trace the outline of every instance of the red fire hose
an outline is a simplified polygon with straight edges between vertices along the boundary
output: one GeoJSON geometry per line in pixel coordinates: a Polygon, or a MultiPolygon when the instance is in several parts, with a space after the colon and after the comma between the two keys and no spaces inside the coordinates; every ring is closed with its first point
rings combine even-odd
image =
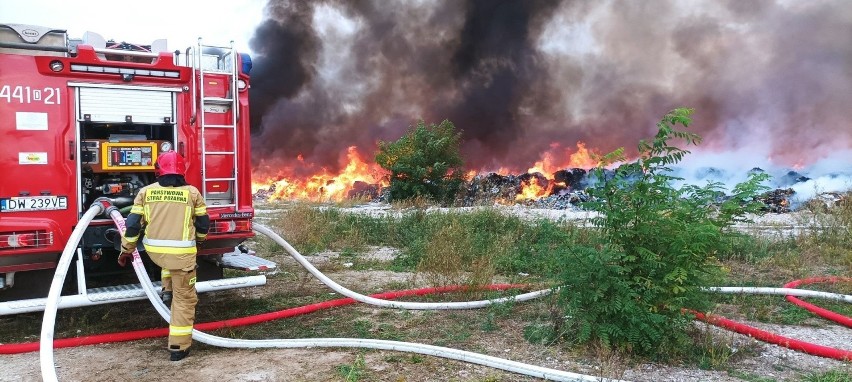
{"type": "MultiPolygon", "coordinates": [[[[707,316],[697,311],[690,311],[697,319],[738,333],[747,335],[765,342],[781,346],[813,355],[845,361],[852,361],[852,351],[823,346],[786,337],[765,331],[718,316],[707,316]]],[[[852,318],[815,306],[793,296],[785,296],[787,300],[820,316],[841,324],[852,327],[852,318]]],[[[843,282],[852,281],[852,278],[834,277],[817,277],[800,280],[796,280],[786,284],[784,288],[794,288],[802,284],[808,284],[822,282],[843,282]]]]}
{"type": "MultiPolygon", "coordinates": [[[[770,343],[818,356],[852,362],[852,351],[823,346],[782,336],[715,315],[708,316],[696,311],[689,311],[698,319],[711,324],[770,343]]],[[[350,298],[343,298],[314,304],[246,317],[199,324],[195,328],[205,331],[248,325],[305,314],[324,309],[351,304],[356,301],[350,298]]],[[[55,341],[55,348],[71,347],[104,343],[119,342],[167,336],[168,328],[153,329],[60,339],[55,341]]],[[[465,286],[450,286],[437,288],[427,288],[383,293],[372,295],[373,298],[392,299],[401,297],[464,290],[465,286]]],[[[852,322],[851,318],[812,305],[792,296],[785,297],[793,303],[831,320],[848,326],[852,322]]],[[[13,354],[39,351],[39,342],[0,345],[0,354],[13,354]]],[[[790,282],[784,287],[793,288],[799,285],[821,282],[835,282],[852,281],[852,278],[830,277],[817,277],[790,282]]],[[[500,290],[526,287],[525,285],[503,284],[496,284],[485,287],[490,290],[500,290]]]]}
{"type": "MultiPolygon", "coordinates": [[[[197,324],[195,328],[204,331],[208,331],[231,327],[237,327],[302,315],[325,309],[352,304],[356,302],[353,298],[343,298],[256,315],[219,321],[197,324]]],[[[54,341],[54,348],[62,348],[107,343],[131,341],[149,338],[164,337],[168,335],[168,328],[157,328],[144,330],[110,333],[98,335],[59,339],[54,341]]],[[[427,288],[379,293],[370,296],[376,298],[389,299],[466,290],[468,286],[444,286],[446,287],[427,288]]],[[[0,345],[0,354],[14,354],[39,351],[40,342],[35,342],[4,344],[0,345]]],[[[482,288],[490,290],[518,289],[527,287],[526,285],[510,284],[493,284],[482,288]]]]}
{"type": "MultiPolygon", "coordinates": [[[[834,312],[806,302],[794,296],[786,296],[786,299],[794,304],[807,310],[819,316],[835,322],[842,325],[852,328],[852,318],[834,312]]],[[[848,282],[852,282],[852,278],[846,277],[815,277],[806,279],[792,281],[784,285],[785,288],[795,288],[802,284],[825,283],[848,282]]]]}
{"type": "Polygon", "coordinates": [[[699,320],[745,335],[749,336],[768,343],[774,344],[798,351],[813,355],[845,361],[852,361],[852,351],[834,348],[815,344],[793,339],[762,330],[757,328],[733,321],[720,316],[707,316],[699,312],[691,311],[699,320]]]}

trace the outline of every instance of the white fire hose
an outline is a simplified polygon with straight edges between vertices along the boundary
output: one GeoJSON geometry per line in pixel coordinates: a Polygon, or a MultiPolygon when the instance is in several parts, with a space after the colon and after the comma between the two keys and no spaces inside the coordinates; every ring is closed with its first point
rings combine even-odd
{"type": "MultiPolygon", "coordinates": [[[[235,348],[301,348],[324,347],[366,348],[417,353],[472,363],[521,374],[556,381],[618,381],[541,367],[467,351],[423,344],[384,340],[343,338],[283,339],[253,340],[232,339],[214,336],[194,329],[192,337],[200,342],[220,347],[235,348]]],[[[254,230],[269,237],[284,248],[291,256],[317,278],[340,294],[371,305],[403,309],[472,309],[508,301],[526,301],[550,294],[554,289],[543,290],[498,299],[463,302],[433,303],[402,302],[379,299],[354,292],[338,284],[320,272],[280,236],[261,224],[254,224],[254,230]]],[[[85,229],[94,217],[105,210],[101,203],[94,203],[81,219],[71,236],[60,259],[52,282],[45,309],[40,342],[40,360],[43,379],[48,382],[57,381],[53,352],[53,336],[58,300],[74,251],[85,229]]],[[[807,290],[786,288],[705,287],[708,292],[729,293],[748,293],[815,297],[852,302],[852,296],[807,290]]],[[[163,303],[148,276],[138,251],[134,251],[132,265],[147,296],[158,313],[168,322],[170,318],[170,311],[163,303]]],[[[115,207],[109,207],[107,211],[123,235],[126,227],[124,219],[115,207]]]]}
{"type": "MultiPolygon", "coordinates": [[[[348,338],[277,339],[255,340],[232,339],[215,336],[193,329],[192,337],[200,342],[219,347],[234,348],[298,348],[331,347],[362,348],[408,352],[439,357],[477,364],[530,376],[557,381],[617,381],[537,366],[472,352],[456,349],[416,343],[383,340],[348,338]]],[[[156,292],[145,269],[138,252],[134,252],[133,267],[148,297],[160,315],[168,322],[170,321],[170,312],[156,292]]],[[[288,247],[292,255],[302,257],[288,243],[264,226],[266,232],[258,231],[276,239],[288,247]]],[[[114,210],[110,213],[123,235],[124,229],[124,221],[119,212],[114,210]]],[[[318,271],[310,264],[305,262],[306,268],[313,269],[319,276],[351,294],[366,297],[339,286],[318,271]]],[[[485,307],[482,301],[471,303],[485,307]]],[[[438,309],[439,304],[434,304],[433,309],[438,309]]],[[[388,302],[389,301],[369,298],[378,301],[388,302]]],[[[459,305],[451,305],[458,309],[459,305]]]]}
{"type": "Polygon", "coordinates": [[[803,297],[812,297],[847,302],[852,304],[852,295],[846,295],[828,292],[791,288],[748,287],[708,287],[701,289],[705,291],[726,294],[746,294],[769,295],[777,295],[803,297]]]}
{"type": "Polygon", "coordinates": [[[95,217],[104,211],[103,204],[95,202],[84,214],[73,231],[60,257],[51,285],[46,302],[42,324],[40,342],[40,364],[43,380],[47,382],[57,381],[54,359],[53,347],[54,331],[57,308],[61,292],[69,267],[78,244],[86,228],[95,217]]]}
{"type": "MultiPolygon", "coordinates": [[[[384,340],[344,338],[285,339],[251,340],[231,339],[211,335],[194,329],[192,337],[200,342],[220,347],[235,348],[301,348],[326,347],[364,348],[408,352],[439,357],[477,364],[503,370],[555,381],[616,381],[532,365],[462,350],[423,344],[384,340]]],[[[95,202],[81,219],[71,236],[60,258],[47,300],[45,308],[40,344],[40,361],[43,380],[47,382],[58,381],[53,355],[53,338],[55,321],[59,297],[74,251],[85,229],[94,217],[104,211],[104,206],[95,202]]],[[[402,308],[407,307],[391,301],[377,299],[355,293],[335,283],[322,274],[302,257],[292,246],[266,227],[262,227],[266,232],[258,231],[274,239],[285,247],[303,266],[326,282],[337,286],[334,289],[351,297],[358,296],[366,302],[383,304],[393,302],[393,307],[402,308]]],[[[485,301],[450,303],[410,303],[408,309],[468,309],[511,300],[522,301],[548,294],[548,290],[518,296],[485,301]]],[[[136,274],[147,296],[160,315],[169,323],[170,311],[163,303],[153,286],[138,252],[134,250],[132,263],[136,274]]],[[[115,207],[111,206],[106,209],[123,236],[126,227],[124,219],[115,207]]]]}
{"type": "Polygon", "coordinates": [[[360,294],[344,287],[324,275],[293,247],[285,240],[263,224],[253,223],[253,230],[268,237],[284,248],[294,259],[314,276],[337,293],[363,303],[382,307],[415,310],[448,310],[480,308],[509,301],[526,301],[548,295],[553,291],[552,288],[518,295],[495,299],[463,302],[424,303],[416,302],[404,302],[380,299],[360,294]]]}

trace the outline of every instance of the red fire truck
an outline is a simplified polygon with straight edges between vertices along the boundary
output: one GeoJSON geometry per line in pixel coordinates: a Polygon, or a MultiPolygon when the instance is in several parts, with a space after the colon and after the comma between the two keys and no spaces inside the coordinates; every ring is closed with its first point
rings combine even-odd
{"type": "MultiPolygon", "coordinates": [[[[87,32],[82,39],[69,39],[65,30],[18,24],[0,24],[0,130],[4,143],[0,148],[0,315],[42,310],[57,261],[80,217],[97,197],[107,197],[127,215],[137,190],[155,181],[154,164],[159,154],[174,149],[187,159],[187,181],[200,189],[207,202],[212,227],[207,240],[199,250],[199,292],[265,284],[264,275],[223,278],[223,268],[266,270],[274,268],[275,264],[255,256],[241,244],[253,235],[252,222],[254,215],[250,186],[248,99],[250,58],[229,46],[209,46],[199,42],[183,51],[168,52],[165,39],[145,45],[108,41],[96,33],[87,32]]],[[[89,225],[76,249],[75,259],[59,307],[64,308],[145,298],[141,288],[129,278],[133,269],[117,265],[121,237],[110,219],[103,215],[89,225]]],[[[159,271],[144,254],[152,278],[158,279],[159,271]]]]}

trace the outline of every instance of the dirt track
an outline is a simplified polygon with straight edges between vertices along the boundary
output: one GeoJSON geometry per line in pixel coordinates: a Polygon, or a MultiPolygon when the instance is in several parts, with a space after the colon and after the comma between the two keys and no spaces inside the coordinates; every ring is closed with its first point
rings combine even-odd
{"type": "MultiPolygon", "coordinates": [[[[346,381],[345,371],[363,357],[363,366],[355,368],[363,381],[533,381],[537,379],[445,359],[384,351],[365,351],[345,349],[276,349],[248,350],[218,349],[197,343],[191,356],[181,362],[169,362],[164,347],[165,338],[109,344],[56,350],[55,357],[60,381],[114,381],[118,380],[161,381],[180,373],[180,379],[191,381],[346,381]]],[[[748,350],[748,354],[724,367],[735,374],[722,370],[705,370],[655,364],[624,365],[618,359],[574,354],[558,347],[544,347],[531,344],[523,339],[522,322],[509,319],[500,324],[500,330],[487,333],[471,327],[472,336],[464,342],[464,349],[547,367],[587,374],[621,378],[636,381],[743,381],[733,375],[752,375],[779,381],[795,381],[808,373],[841,369],[852,373],[852,364],[820,358],[757,342],[744,336],[726,333],[719,334],[733,340],[734,345],[748,350]]],[[[791,337],[830,346],[852,350],[852,330],[834,325],[810,326],[787,326],[753,323],[753,325],[791,337]]],[[[0,365],[0,381],[40,381],[38,352],[14,355],[2,355],[0,365]]],[[[369,280],[407,279],[410,274],[395,274],[384,271],[354,271],[344,270],[328,275],[355,289],[368,288],[369,280]]],[[[354,309],[356,318],[373,319],[382,309],[359,305],[335,309],[354,309]]],[[[449,315],[437,314],[430,321],[435,327],[450,326],[449,315]]],[[[273,284],[245,292],[255,296],[269,293],[277,286],[273,284]]],[[[414,334],[405,341],[431,342],[430,338],[419,338],[414,334]]],[[[324,287],[311,280],[306,288],[314,291],[324,287]]],[[[292,269],[294,263],[282,262],[285,269],[292,269]]],[[[321,263],[334,255],[326,253],[323,259],[315,259],[321,263]]]]}
{"type": "MultiPolygon", "coordinates": [[[[119,380],[160,381],[175,377],[189,381],[347,381],[534,381],[538,379],[444,359],[384,351],[370,351],[343,349],[279,349],[245,350],[218,349],[197,343],[190,358],[180,362],[169,362],[164,348],[165,338],[57,350],[55,356],[59,378],[63,381],[114,381],[119,380]]],[[[469,332],[473,334],[460,344],[451,346],[532,364],[574,372],[637,381],[752,381],[759,380],[794,381],[809,373],[839,370],[852,374],[852,364],[816,357],[761,343],[741,335],[718,331],[720,337],[728,339],[739,350],[718,370],[703,370],[698,368],[656,364],[640,364],[626,365],[616,357],[573,353],[560,347],[534,345],[523,339],[523,320],[510,318],[500,321],[499,330],[485,332],[472,323],[469,332]]],[[[416,285],[411,274],[369,270],[349,270],[335,253],[327,252],[311,256],[312,262],[341,284],[364,293],[385,289],[389,283],[416,285]]],[[[329,289],[315,280],[308,278],[292,259],[279,253],[274,259],[289,278],[272,278],[267,286],[241,291],[231,291],[210,297],[219,304],[241,296],[259,297],[293,287],[293,279],[308,280],[299,287],[304,294],[322,294],[329,289]]],[[[756,323],[750,324],[790,337],[852,351],[852,330],[816,320],[813,326],[785,326],[756,323]]],[[[41,381],[37,353],[0,356],[0,381],[41,381]]],[[[363,305],[336,308],[352,317],[373,320],[383,310],[363,305]]],[[[457,317],[438,313],[428,319],[429,326],[450,330],[457,317]]],[[[415,328],[403,328],[406,341],[434,343],[434,338],[418,336],[415,328]]],[[[386,249],[377,249],[367,257],[385,261],[392,254],[386,249]]],[[[259,338],[273,338],[276,333],[269,333],[259,338]]],[[[328,299],[340,297],[329,293],[328,299]]],[[[299,316],[290,320],[305,320],[299,316]]]]}
{"type": "MultiPolygon", "coordinates": [[[[173,377],[179,372],[181,381],[345,381],[339,366],[354,364],[360,352],[355,350],[295,349],[232,350],[198,346],[190,357],[181,362],[169,362],[163,346],[163,338],[125,343],[109,344],[56,350],[55,357],[60,381],[115,381],[119,380],[160,381],[173,377]]],[[[477,366],[425,356],[412,360],[410,355],[383,351],[364,352],[364,381],[532,381],[536,379],[477,366]]],[[[762,349],[759,355],[745,359],[731,366],[731,370],[780,381],[798,381],[802,374],[843,368],[852,372],[852,365],[793,352],[775,346],[759,345],[762,349]]],[[[568,354],[536,350],[531,346],[494,335],[486,335],[472,341],[489,345],[488,352],[492,355],[570,371],[592,374],[617,372],[618,365],[591,362],[581,367],[568,354]]],[[[743,381],[724,372],[656,365],[636,365],[626,369],[623,379],[639,381],[743,381]]],[[[37,353],[4,355],[0,367],[0,381],[41,381],[37,353]]],[[[784,334],[829,345],[849,347],[852,340],[849,329],[836,327],[818,328],[786,328],[779,330],[784,334]]]]}

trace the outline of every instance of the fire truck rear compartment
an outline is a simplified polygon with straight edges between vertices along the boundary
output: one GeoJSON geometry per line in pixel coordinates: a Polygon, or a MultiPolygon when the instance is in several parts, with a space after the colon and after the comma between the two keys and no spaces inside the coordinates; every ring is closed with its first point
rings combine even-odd
{"type": "Polygon", "coordinates": [[[97,197],[105,197],[116,200],[118,207],[127,207],[142,187],[155,182],[155,162],[160,153],[172,149],[174,140],[174,129],[172,125],[98,123],[82,122],[80,129],[80,178],[81,202],[85,211],[97,197]]]}
{"type": "MultiPolygon", "coordinates": [[[[176,89],[147,86],[123,85],[107,85],[80,83],[75,86],[77,105],[78,169],[78,188],[81,211],[86,211],[97,198],[104,197],[111,199],[126,217],[140,189],[156,181],[155,168],[156,160],[161,153],[174,149],[177,141],[176,119],[177,115],[176,89]]],[[[112,274],[119,270],[115,260],[120,252],[120,239],[115,230],[110,228],[108,219],[96,219],[86,231],[81,241],[82,255],[86,271],[95,274],[112,274]]]]}
{"type": "MultiPolygon", "coordinates": [[[[131,123],[82,121],[80,125],[80,198],[84,211],[98,198],[103,196],[112,200],[124,216],[128,215],[134,199],[142,187],[156,182],[155,163],[159,155],[174,148],[176,130],[173,124],[131,123]]],[[[99,276],[112,282],[121,275],[132,276],[127,268],[119,267],[116,260],[120,252],[120,236],[109,220],[97,219],[85,232],[81,241],[83,263],[86,273],[93,277],[95,282],[99,276]]],[[[223,278],[222,253],[231,252],[244,238],[231,239],[211,240],[210,244],[200,246],[203,254],[212,252],[216,254],[199,256],[198,276],[201,281],[223,278]]],[[[148,258],[141,244],[139,250],[153,279],[159,280],[159,270],[148,258]]],[[[212,193],[207,198],[215,199],[218,193],[212,193]]]]}

